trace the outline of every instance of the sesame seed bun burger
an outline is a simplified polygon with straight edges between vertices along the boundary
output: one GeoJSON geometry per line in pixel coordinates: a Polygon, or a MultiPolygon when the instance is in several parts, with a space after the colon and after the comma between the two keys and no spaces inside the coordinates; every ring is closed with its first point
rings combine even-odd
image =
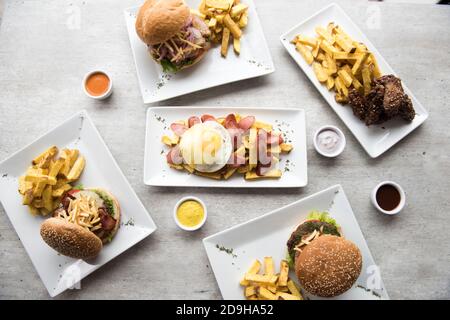
{"type": "Polygon", "coordinates": [[[203,20],[195,14],[191,14],[189,7],[185,4],[183,0],[147,0],[140,9],[137,16],[135,27],[139,38],[147,45],[152,58],[162,66],[164,71],[175,72],[191,66],[195,64],[202,59],[211,46],[210,41],[210,30],[203,20]]]}
{"type": "Polygon", "coordinates": [[[98,188],[87,189],[81,188],[74,188],[64,194],[58,207],[54,210],[53,217],[48,219],[42,223],[40,231],[41,236],[48,245],[60,253],[73,258],[82,259],[86,259],[93,258],[98,255],[104,244],[109,243],[114,237],[118,230],[120,223],[120,207],[118,201],[109,191],[98,188]]]}
{"type": "Polygon", "coordinates": [[[302,287],[311,294],[321,297],[332,297],[340,295],[350,289],[356,281],[361,272],[362,266],[362,258],[360,250],[355,244],[341,236],[341,230],[334,219],[328,216],[328,213],[312,212],[305,221],[296,228],[287,242],[288,250],[288,259],[295,272],[302,287]]]}

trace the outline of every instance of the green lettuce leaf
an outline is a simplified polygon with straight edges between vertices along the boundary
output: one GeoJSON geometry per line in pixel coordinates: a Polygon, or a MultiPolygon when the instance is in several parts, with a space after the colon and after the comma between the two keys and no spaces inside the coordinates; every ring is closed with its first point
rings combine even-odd
{"type": "Polygon", "coordinates": [[[341,228],[340,227],[337,223],[336,220],[330,217],[328,212],[322,212],[315,210],[309,213],[307,217],[307,220],[316,220],[324,222],[326,222],[333,225],[337,228],[341,228]]]}
{"type": "Polygon", "coordinates": [[[177,66],[170,61],[166,59],[162,59],[164,60],[161,60],[161,64],[164,72],[170,72],[174,73],[174,72],[178,71],[178,70],[177,66]]]}

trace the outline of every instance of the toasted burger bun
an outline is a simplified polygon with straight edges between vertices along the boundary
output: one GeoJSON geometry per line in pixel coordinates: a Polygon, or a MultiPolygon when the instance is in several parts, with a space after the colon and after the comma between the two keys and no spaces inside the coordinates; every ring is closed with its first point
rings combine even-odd
{"type": "Polygon", "coordinates": [[[121,211],[119,203],[116,197],[106,190],[101,188],[87,188],[83,190],[89,190],[103,194],[112,200],[114,210],[114,214],[113,217],[116,221],[115,228],[103,236],[101,237],[100,237],[103,243],[104,244],[108,242],[114,237],[118,230],[120,225],[121,211]]]}
{"type": "Polygon", "coordinates": [[[164,42],[172,37],[179,32],[187,20],[190,14],[190,10],[183,0],[147,0],[140,9],[137,16],[135,27],[138,35],[142,41],[149,45],[154,45],[164,42]]]}
{"type": "Polygon", "coordinates": [[[73,258],[82,259],[88,259],[97,256],[105,243],[109,242],[115,235],[120,225],[120,219],[121,215],[120,206],[116,198],[107,190],[100,188],[85,188],[82,190],[91,191],[100,194],[102,198],[107,198],[111,200],[112,206],[114,213],[113,217],[115,221],[114,228],[108,231],[104,230],[92,232],[74,223],[69,222],[64,219],[59,217],[55,217],[48,219],[42,223],[40,231],[42,239],[51,247],[62,254],[73,258]]]}
{"type": "Polygon", "coordinates": [[[362,257],[359,248],[352,242],[341,237],[330,235],[324,235],[309,243],[301,253],[296,256],[295,263],[295,271],[300,283],[305,290],[314,295],[322,297],[333,297],[342,294],[351,288],[361,273],[362,265],[362,257]]]}
{"type": "Polygon", "coordinates": [[[61,218],[49,218],[42,223],[40,231],[41,236],[48,245],[63,255],[79,259],[87,259],[92,258],[98,255],[102,248],[102,241],[92,232],[87,230],[80,226],[73,223],[70,223],[61,218]]]}

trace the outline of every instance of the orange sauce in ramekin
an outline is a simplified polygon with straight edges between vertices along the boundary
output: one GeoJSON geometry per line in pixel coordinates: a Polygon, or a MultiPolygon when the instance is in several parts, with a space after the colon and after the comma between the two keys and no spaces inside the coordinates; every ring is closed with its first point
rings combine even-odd
{"type": "Polygon", "coordinates": [[[94,96],[100,96],[106,93],[108,90],[110,84],[110,80],[109,78],[106,74],[99,72],[95,72],[88,77],[85,84],[86,91],[91,95],[94,96]]]}

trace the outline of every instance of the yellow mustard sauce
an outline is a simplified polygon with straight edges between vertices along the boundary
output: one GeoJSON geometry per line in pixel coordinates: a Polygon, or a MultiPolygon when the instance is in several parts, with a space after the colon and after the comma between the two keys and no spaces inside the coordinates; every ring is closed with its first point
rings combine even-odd
{"type": "Polygon", "coordinates": [[[178,207],[177,212],[177,218],[180,223],[184,226],[189,227],[194,227],[200,224],[204,217],[204,210],[202,205],[198,202],[194,200],[186,200],[178,207]]]}

